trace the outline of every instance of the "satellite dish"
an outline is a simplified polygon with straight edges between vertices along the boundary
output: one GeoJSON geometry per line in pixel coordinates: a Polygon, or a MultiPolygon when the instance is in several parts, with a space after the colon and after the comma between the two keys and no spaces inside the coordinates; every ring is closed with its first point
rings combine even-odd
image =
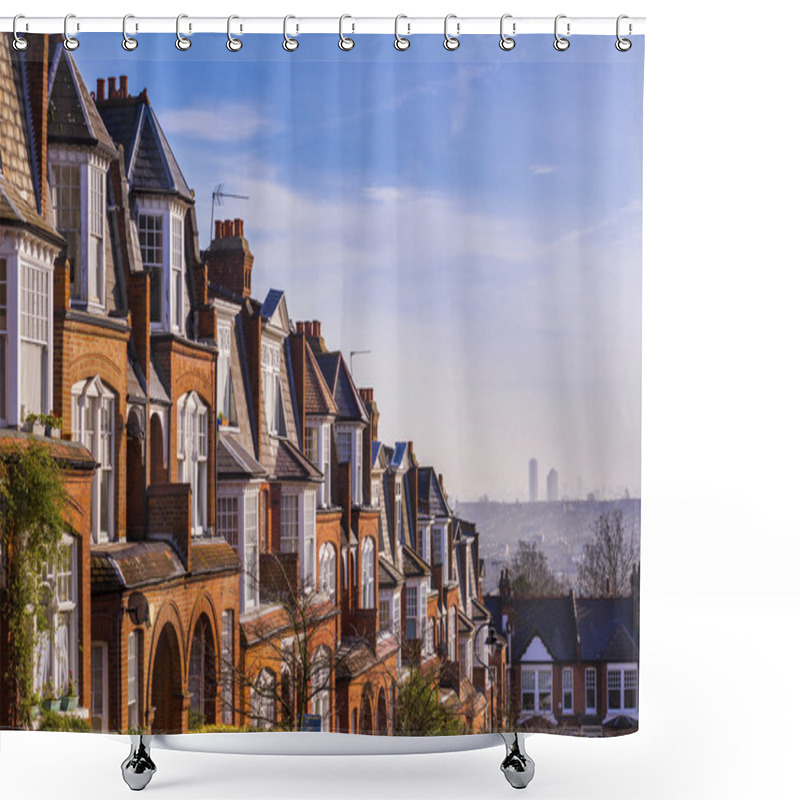
{"type": "Polygon", "coordinates": [[[129,597],[127,610],[131,617],[134,624],[139,625],[146,624],[152,627],[153,619],[153,609],[145,595],[140,592],[135,592],[129,597]]]}

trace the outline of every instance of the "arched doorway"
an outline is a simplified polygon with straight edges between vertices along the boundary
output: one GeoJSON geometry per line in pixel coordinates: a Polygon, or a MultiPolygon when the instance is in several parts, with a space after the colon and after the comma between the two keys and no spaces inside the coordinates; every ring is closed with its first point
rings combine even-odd
{"type": "Polygon", "coordinates": [[[372,703],[371,694],[371,690],[368,686],[363,692],[360,712],[359,729],[359,733],[366,734],[373,734],[373,728],[372,703]]]}
{"type": "Polygon", "coordinates": [[[216,723],[216,703],[217,691],[216,668],[216,651],[211,626],[207,616],[202,614],[195,625],[190,652],[189,671],[189,691],[192,695],[190,705],[192,719],[189,725],[210,724],[216,723]]]}
{"type": "Polygon", "coordinates": [[[178,638],[171,623],[166,623],[159,636],[154,662],[151,687],[151,706],[153,710],[152,733],[182,733],[182,695],[180,653],[178,638]]]}
{"type": "Polygon", "coordinates": [[[377,721],[378,733],[381,735],[388,735],[389,731],[388,718],[388,710],[385,690],[381,688],[378,695],[377,708],[377,721]]]}

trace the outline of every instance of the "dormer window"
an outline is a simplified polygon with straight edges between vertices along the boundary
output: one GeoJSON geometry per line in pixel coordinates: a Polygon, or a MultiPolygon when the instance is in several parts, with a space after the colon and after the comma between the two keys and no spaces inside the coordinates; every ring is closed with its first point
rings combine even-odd
{"type": "Polygon", "coordinates": [[[182,334],[185,327],[184,298],[184,239],[183,206],[175,201],[168,202],[160,198],[143,197],[139,200],[137,225],[143,267],[150,273],[150,321],[153,330],[168,330],[182,334]]]}
{"type": "Polygon", "coordinates": [[[360,428],[349,425],[337,425],[336,438],[336,444],[339,463],[350,463],[351,470],[352,504],[358,506],[363,504],[362,468],[362,432],[360,428]]]}
{"type": "Polygon", "coordinates": [[[236,425],[236,419],[233,394],[233,386],[231,362],[231,325],[226,322],[218,326],[217,331],[218,360],[217,367],[217,410],[223,425],[236,425]]]}
{"type": "Polygon", "coordinates": [[[269,434],[273,436],[282,435],[284,431],[284,426],[282,406],[282,395],[280,381],[280,350],[277,345],[266,341],[262,341],[261,348],[261,367],[262,389],[264,399],[267,428],[269,434]]]}
{"type": "Polygon", "coordinates": [[[92,310],[105,310],[105,238],[107,161],[91,151],[56,146],[49,152],[52,198],[56,228],[65,237],[67,254],[70,264],[70,295],[72,304],[92,310]]]}

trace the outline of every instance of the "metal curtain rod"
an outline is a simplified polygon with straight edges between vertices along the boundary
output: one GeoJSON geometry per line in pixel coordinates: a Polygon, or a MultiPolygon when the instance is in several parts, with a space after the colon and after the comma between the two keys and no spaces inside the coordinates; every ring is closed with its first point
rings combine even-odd
{"type": "MultiPolygon", "coordinates": [[[[616,17],[565,17],[562,24],[570,23],[570,35],[614,35],[616,31],[616,17]]],[[[122,32],[122,15],[115,17],[84,17],[76,15],[70,18],[69,27],[71,33],[122,32]]],[[[451,32],[460,35],[498,33],[500,14],[494,17],[455,17],[450,20],[451,32]]],[[[232,30],[239,34],[284,33],[284,17],[253,17],[243,16],[237,18],[232,30]]],[[[127,31],[128,35],[153,33],[175,33],[176,17],[138,17],[134,15],[128,18],[127,31]]],[[[553,33],[554,17],[512,17],[506,19],[507,33],[515,35],[553,33]]],[[[348,17],[345,27],[345,32],[395,34],[395,17],[348,17]]],[[[291,22],[292,33],[336,33],[340,31],[340,17],[296,17],[291,22]]],[[[63,33],[65,22],[64,17],[48,17],[27,16],[18,18],[17,33],[63,33]]],[[[182,33],[226,33],[228,29],[228,17],[209,17],[186,15],[181,24],[182,33]]],[[[403,17],[399,27],[402,34],[441,34],[444,29],[444,18],[440,17],[403,17]]],[[[645,17],[630,17],[625,19],[626,35],[644,33],[645,17]]],[[[10,32],[13,28],[13,16],[2,16],[0,20],[0,30],[10,32]]]]}

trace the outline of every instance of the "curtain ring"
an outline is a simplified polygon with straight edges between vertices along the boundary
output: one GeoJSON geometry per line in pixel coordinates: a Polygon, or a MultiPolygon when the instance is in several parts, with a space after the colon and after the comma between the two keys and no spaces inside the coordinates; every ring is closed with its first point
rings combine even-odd
{"type": "MultiPolygon", "coordinates": [[[[567,19],[567,15],[560,14],[555,17],[554,30],[555,39],[554,44],[555,49],[561,52],[565,51],[569,48],[570,44],[569,40],[567,38],[560,36],[558,28],[560,19],[567,19]]],[[[569,22],[567,22],[567,35],[569,35],[571,26],[569,22]]]]}
{"type": "Polygon", "coordinates": [[[227,26],[227,39],[226,46],[229,51],[233,52],[237,52],[242,48],[243,44],[242,40],[233,36],[231,32],[231,24],[234,19],[239,19],[238,15],[232,15],[228,17],[227,26]]]}
{"type": "MultiPolygon", "coordinates": [[[[506,19],[512,19],[512,14],[503,14],[500,20],[500,40],[499,45],[502,50],[507,51],[514,49],[516,42],[514,38],[505,34],[504,29],[504,24],[506,19]]],[[[512,33],[516,33],[516,26],[514,22],[512,25],[512,33]]]]}
{"type": "Polygon", "coordinates": [[[292,15],[288,15],[284,18],[283,31],[284,40],[282,44],[283,48],[288,52],[292,52],[298,49],[299,45],[299,39],[288,36],[288,21],[291,19],[296,19],[296,17],[292,15]]]}
{"type": "Polygon", "coordinates": [[[175,47],[181,51],[185,51],[189,49],[192,43],[190,39],[181,35],[180,24],[182,19],[188,18],[188,14],[179,14],[176,19],[176,40],[175,47]]]}
{"type": "MultiPolygon", "coordinates": [[[[12,25],[13,39],[12,44],[15,50],[19,51],[23,51],[27,49],[29,45],[29,41],[24,37],[19,36],[17,29],[18,20],[25,19],[24,15],[19,14],[14,16],[12,25]]],[[[27,23],[26,28],[27,30],[27,23]]]]}
{"type": "MultiPolygon", "coordinates": [[[[344,51],[348,51],[353,49],[355,43],[353,39],[348,37],[345,37],[343,31],[343,24],[345,19],[352,19],[351,15],[345,14],[340,17],[339,24],[339,47],[344,51]]],[[[353,29],[354,31],[354,24],[353,29]]]]}
{"type": "MultiPolygon", "coordinates": [[[[399,51],[406,51],[410,46],[410,39],[399,35],[399,21],[402,19],[407,19],[406,15],[402,14],[395,17],[395,39],[394,46],[399,51]]],[[[410,24],[407,23],[408,32],[410,35],[410,24]]]]}
{"type": "Polygon", "coordinates": [[[457,19],[457,15],[453,14],[449,14],[445,17],[444,24],[444,36],[445,36],[443,44],[448,51],[455,51],[460,46],[460,42],[457,37],[460,30],[460,23],[457,23],[457,32],[456,36],[451,36],[448,31],[448,24],[450,19],[457,19]]]}
{"type": "MultiPolygon", "coordinates": [[[[615,44],[616,49],[621,52],[626,52],[631,49],[632,43],[630,39],[624,38],[621,37],[620,32],[621,25],[620,24],[623,19],[629,19],[628,15],[621,15],[617,18],[616,25],[616,36],[617,40],[615,44]]],[[[628,27],[628,34],[632,34],[632,26],[629,22],[628,27]]]]}
{"type": "MultiPolygon", "coordinates": [[[[134,51],[138,46],[138,41],[136,38],[127,36],[127,20],[136,18],[132,14],[128,14],[123,17],[122,28],[122,33],[123,37],[121,45],[127,51],[134,51]]],[[[138,30],[138,25],[136,27],[138,30]]]]}
{"type": "MultiPolygon", "coordinates": [[[[78,39],[69,35],[68,28],[69,20],[76,18],[76,14],[67,14],[64,19],[64,33],[63,31],[64,45],[65,49],[72,51],[77,49],[80,43],[78,39]]],[[[76,25],[76,31],[80,27],[76,25]]]]}

